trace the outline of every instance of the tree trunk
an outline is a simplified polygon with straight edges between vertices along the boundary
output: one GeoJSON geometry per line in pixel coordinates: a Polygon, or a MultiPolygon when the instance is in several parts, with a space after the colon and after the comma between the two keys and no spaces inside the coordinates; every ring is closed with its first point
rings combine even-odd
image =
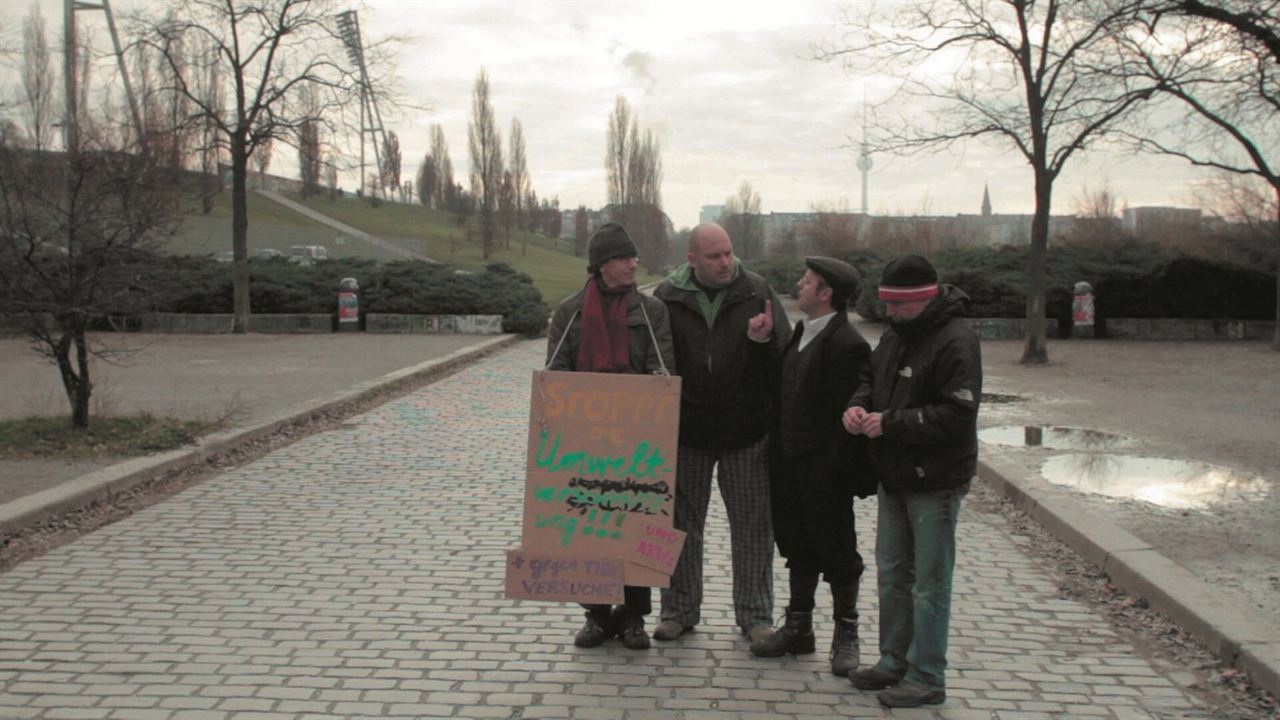
{"type": "Polygon", "coordinates": [[[1024,364],[1042,364],[1048,362],[1046,322],[1045,316],[1046,274],[1047,248],[1052,187],[1052,179],[1037,169],[1035,182],[1036,204],[1033,218],[1027,276],[1028,280],[1024,351],[1020,362],[1024,364]]]}
{"type": "MultiPolygon", "coordinates": [[[[64,325],[61,330],[61,334],[54,348],[55,360],[63,382],[63,386],[70,406],[73,427],[83,429],[89,427],[89,403],[92,387],[89,377],[88,352],[83,327],[79,325],[79,318],[70,318],[70,326],[64,325]],[[71,351],[74,344],[76,357],[74,366],[72,360],[71,351]]],[[[58,322],[66,322],[66,318],[60,318],[58,322]]]]}
{"type": "Polygon", "coordinates": [[[1277,268],[1276,305],[1273,317],[1274,326],[1273,339],[1271,343],[1271,350],[1280,351],[1280,187],[1276,187],[1277,201],[1277,216],[1275,244],[1277,268]]]}
{"type": "Polygon", "coordinates": [[[243,133],[236,132],[231,139],[232,191],[233,217],[233,266],[232,270],[233,290],[233,333],[248,333],[250,326],[250,298],[247,235],[248,222],[247,215],[247,166],[248,160],[243,133]]]}

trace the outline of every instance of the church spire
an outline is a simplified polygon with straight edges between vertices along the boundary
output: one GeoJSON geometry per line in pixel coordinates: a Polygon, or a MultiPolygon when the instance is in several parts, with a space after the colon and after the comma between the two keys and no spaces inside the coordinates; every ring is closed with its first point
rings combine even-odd
{"type": "Polygon", "coordinates": [[[992,215],[992,208],[989,193],[989,189],[987,183],[984,183],[984,192],[981,207],[981,213],[983,217],[992,215]]]}

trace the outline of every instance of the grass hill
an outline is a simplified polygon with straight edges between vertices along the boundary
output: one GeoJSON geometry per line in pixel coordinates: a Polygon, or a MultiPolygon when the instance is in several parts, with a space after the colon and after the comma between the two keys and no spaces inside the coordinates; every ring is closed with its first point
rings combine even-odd
{"type": "MultiPolygon", "coordinates": [[[[487,263],[501,261],[531,276],[547,304],[553,307],[563,298],[581,288],[585,278],[585,258],[574,257],[568,242],[513,228],[508,242],[500,227],[496,241],[499,246],[488,259],[483,259],[478,224],[473,216],[463,227],[458,225],[454,214],[413,204],[385,203],[375,208],[368,201],[349,196],[332,200],[318,195],[303,200],[297,194],[284,194],[309,209],[405,249],[469,271],[480,271],[487,263]]],[[[290,245],[322,245],[331,257],[369,257],[385,263],[399,258],[393,253],[337,230],[251,191],[248,198],[250,249],[273,248],[287,254],[290,245]]],[[[169,250],[177,254],[217,254],[231,249],[231,214],[230,193],[225,191],[219,194],[209,215],[188,215],[182,234],[170,243],[169,250]]],[[[642,273],[640,283],[660,279],[642,273]]]]}

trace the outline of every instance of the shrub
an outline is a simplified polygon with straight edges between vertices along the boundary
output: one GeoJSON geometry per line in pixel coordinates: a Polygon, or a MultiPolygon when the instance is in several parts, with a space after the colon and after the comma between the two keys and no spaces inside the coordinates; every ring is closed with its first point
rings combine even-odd
{"type": "MultiPolygon", "coordinates": [[[[340,279],[351,276],[359,281],[360,312],[422,314],[501,314],[505,331],[535,335],[543,331],[550,312],[530,277],[498,262],[481,273],[466,273],[447,265],[417,261],[401,261],[379,266],[374,260],[349,258],[320,261],[311,266],[294,265],[280,258],[251,261],[251,306],[255,313],[335,313],[340,279]]],[[[168,257],[150,259],[162,271],[147,273],[161,278],[162,287],[156,288],[151,310],[163,312],[206,313],[228,313],[233,311],[231,267],[206,257],[168,257]]]]}

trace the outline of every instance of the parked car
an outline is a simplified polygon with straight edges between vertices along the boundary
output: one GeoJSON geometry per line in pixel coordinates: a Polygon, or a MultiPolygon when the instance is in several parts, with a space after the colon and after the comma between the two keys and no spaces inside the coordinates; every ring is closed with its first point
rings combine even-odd
{"type": "Polygon", "coordinates": [[[289,258],[290,262],[302,265],[311,265],[320,260],[328,260],[327,250],[324,246],[304,245],[295,245],[290,247],[289,258]]]}
{"type": "Polygon", "coordinates": [[[234,260],[234,251],[225,251],[216,254],[214,257],[217,262],[224,263],[232,263],[234,260]]]}
{"type": "Polygon", "coordinates": [[[283,257],[283,253],[273,248],[259,248],[251,251],[250,258],[267,259],[283,257]]]}

